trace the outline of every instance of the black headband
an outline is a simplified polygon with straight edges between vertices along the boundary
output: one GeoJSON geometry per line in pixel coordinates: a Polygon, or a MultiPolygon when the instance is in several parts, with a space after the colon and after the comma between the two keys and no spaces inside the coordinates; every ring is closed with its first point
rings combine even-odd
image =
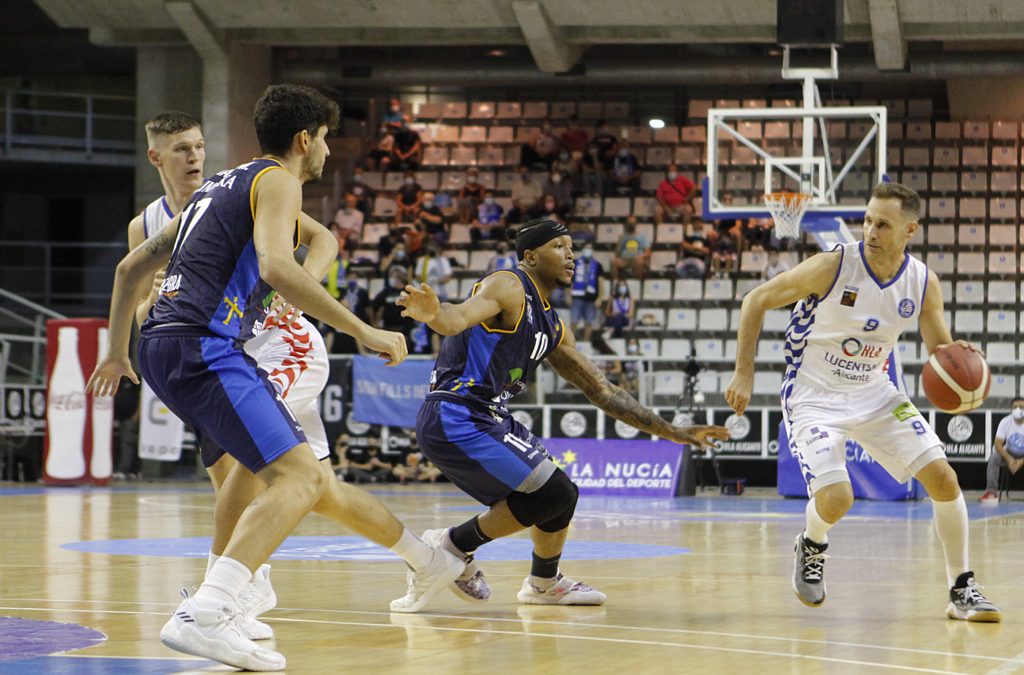
{"type": "Polygon", "coordinates": [[[516,251],[518,260],[523,260],[525,251],[538,248],[558,237],[570,234],[566,226],[558,221],[547,219],[539,219],[525,224],[516,236],[516,251]]]}

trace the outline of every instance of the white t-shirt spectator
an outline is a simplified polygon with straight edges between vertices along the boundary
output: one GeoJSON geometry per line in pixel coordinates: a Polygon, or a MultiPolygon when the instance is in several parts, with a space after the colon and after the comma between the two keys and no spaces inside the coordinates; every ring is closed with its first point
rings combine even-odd
{"type": "Polygon", "coordinates": [[[345,208],[341,208],[335,214],[334,219],[338,224],[340,230],[344,230],[361,237],[364,220],[364,215],[360,210],[356,209],[349,210],[345,208]]]}
{"type": "Polygon", "coordinates": [[[414,271],[414,281],[421,283],[426,283],[432,287],[442,301],[446,301],[450,296],[449,284],[440,280],[452,277],[452,269],[448,258],[442,255],[434,257],[424,255],[417,260],[414,271]]]}
{"type": "Polygon", "coordinates": [[[773,265],[767,262],[762,272],[762,278],[767,281],[790,269],[789,265],[785,260],[780,257],[778,261],[773,265]]]}
{"type": "Polygon", "coordinates": [[[996,439],[1003,440],[1005,450],[1012,456],[1019,458],[1024,457],[1024,423],[1018,424],[1011,415],[1007,415],[1000,421],[995,435],[996,439]]]}

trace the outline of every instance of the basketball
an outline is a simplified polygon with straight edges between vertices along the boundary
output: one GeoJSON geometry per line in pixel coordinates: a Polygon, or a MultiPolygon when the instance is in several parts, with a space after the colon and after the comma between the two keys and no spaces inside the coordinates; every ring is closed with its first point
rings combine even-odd
{"type": "Polygon", "coordinates": [[[922,373],[922,385],[927,399],[937,408],[948,413],[960,413],[972,410],[980,406],[988,395],[991,382],[990,372],[987,364],[981,354],[959,344],[952,344],[937,350],[925,364],[922,373]]]}

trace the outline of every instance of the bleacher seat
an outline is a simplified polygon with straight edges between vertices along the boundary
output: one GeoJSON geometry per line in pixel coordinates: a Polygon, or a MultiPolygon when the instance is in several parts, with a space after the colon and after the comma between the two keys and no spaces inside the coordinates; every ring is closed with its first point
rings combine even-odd
{"type": "Polygon", "coordinates": [[[922,228],[927,230],[927,240],[929,246],[953,246],[956,242],[956,231],[953,225],[943,224],[929,224],[922,228]]]}
{"type": "MultiPolygon", "coordinates": [[[[991,375],[991,385],[989,397],[1011,398],[1017,395],[1017,376],[1010,374],[994,372],[991,375]]],[[[1020,379],[1024,382],[1024,376],[1020,379]]]]}
{"type": "Polygon", "coordinates": [[[923,171],[915,170],[913,171],[903,171],[900,176],[900,182],[912,188],[920,193],[928,191],[928,174],[923,171]]]}
{"type": "Polygon", "coordinates": [[[665,143],[674,145],[679,142],[679,127],[672,125],[667,125],[660,129],[655,129],[653,135],[653,141],[656,143],[665,143]]]}
{"type": "Polygon", "coordinates": [[[967,305],[982,304],[985,302],[985,290],[984,283],[980,281],[958,281],[956,284],[956,300],[957,304],[963,304],[967,305]]]}
{"type": "Polygon", "coordinates": [[[459,223],[451,224],[449,243],[454,244],[467,244],[471,242],[469,225],[459,223]]]}
{"type": "Polygon", "coordinates": [[[1014,275],[1018,273],[1018,254],[1012,251],[994,251],[989,254],[988,261],[988,273],[994,275],[1014,275]]]}
{"type": "Polygon", "coordinates": [[[477,164],[481,166],[501,166],[505,165],[505,157],[503,148],[491,145],[487,145],[480,148],[477,159],[477,164]]]}
{"type": "Polygon", "coordinates": [[[690,301],[698,301],[702,299],[703,287],[703,282],[699,279],[680,279],[676,281],[674,297],[675,300],[690,301]]]}
{"type": "Polygon", "coordinates": [[[664,370],[665,371],[658,371],[652,374],[653,382],[653,394],[672,396],[670,395],[680,396],[683,394],[685,388],[686,376],[685,372],[664,370]]]}
{"type": "Polygon", "coordinates": [[[635,324],[637,328],[643,329],[645,328],[650,329],[654,328],[663,329],[667,326],[665,317],[666,313],[664,309],[644,307],[645,308],[638,308],[636,312],[636,319],[635,324]]]}
{"type": "Polygon", "coordinates": [[[609,197],[604,200],[603,216],[612,217],[625,218],[631,214],[630,203],[630,198],[626,197],[609,197]]]}
{"type": "Polygon", "coordinates": [[[944,193],[954,193],[957,191],[958,173],[951,171],[939,171],[931,173],[931,190],[935,192],[944,193]]]}
{"type": "Polygon", "coordinates": [[[587,197],[581,196],[576,199],[574,212],[577,216],[590,218],[599,217],[602,212],[601,198],[597,197],[587,197]]]}
{"type": "Polygon", "coordinates": [[[897,343],[897,353],[902,364],[913,364],[918,363],[918,343],[905,340],[902,340],[897,343]]]}
{"type": "Polygon", "coordinates": [[[759,340],[755,361],[759,362],[778,363],[785,363],[785,358],[784,341],[778,340],[759,340]]]}
{"type": "Polygon", "coordinates": [[[668,301],[672,299],[672,284],[671,280],[651,278],[643,280],[643,292],[642,299],[645,301],[668,301]]]}
{"type": "Polygon", "coordinates": [[[740,259],[740,270],[745,273],[751,273],[760,274],[766,264],[766,253],[761,251],[748,251],[741,252],[740,259]]]}
{"type": "Polygon", "coordinates": [[[467,269],[480,272],[486,270],[488,264],[495,254],[494,251],[488,249],[472,250],[470,253],[467,269]]]}
{"type": "Polygon", "coordinates": [[[736,280],[735,294],[734,299],[737,301],[741,301],[748,292],[762,283],[760,279],[741,279],[736,280]]]}
{"type": "Polygon", "coordinates": [[[588,101],[586,102],[579,102],[577,106],[577,116],[582,120],[597,120],[604,117],[604,107],[602,102],[588,101]]]}
{"type": "Polygon", "coordinates": [[[384,174],[376,171],[372,172],[367,171],[363,173],[363,182],[368,186],[375,190],[379,190],[383,189],[384,174]]]}
{"type": "Polygon", "coordinates": [[[477,165],[476,147],[459,146],[451,149],[449,161],[450,165],[477,165]]]}
{"type": "Polygon", "coordinates": [[[789,324],[791,313],[785,310],[775,309],[773,310],[768,310],[765,314],[762,330],[768,332],[785,332],[789,324]]]}
{"type": "Polygon", "coordinates": [[[450,101],[443,104],[441,117],[445,119],[466,119],[468,112],[468,104],[464,101],[450,101]]]}
{"type": "Polygon", "coordinates": [[[975,197],[964,197],[959,200],[959,216],[961,220],[983,220],[986,216],[987,199],[975,197]]]}
{"type": "Polygon", "coordinates": [[[994,334],[1006,334],[1017,333],[1016,314],[1008,310],[990,310],[987,315],[986,328],[987,333],[994,334]]]}
{"type": "Polygon", "coordinates": [[[525,119],[539,119],[549,117],[548,108],[548,102],[534,101],[532,102],[526,102],[523,104],[522,117],[525,119]]]}
{"type": "Polygon", "coordinates": [[[388,234],[389,228],[388,223],[366,223],[363,227],[360,241],[364,244],[376,245],[380,240],[380,238],[388,234]]]}
{"type": "Polygon", "coordinates": [[[930,251],[927,255],[926,263],[928,267],[935,271],[939,275],[948,274],[952,274],[955,268],[954,257],[953,253],[941,251],[930,251]]]}
{"type": "Polygon", "coordinates": [[[430,135],[433,144],[454,144],[458,141],[460,130],[459,126],[446,124],[434,124],[430,126],[430,135]]]}
{"type": "Polygon", "coordinates": [[[700,331],[705,332],[719,332],[729,330],[728,319],[728,310],[720,308],[702,308],[698,310],[698,326],[700,331]]]}
{"type": "Polygon", "coordinates": [[[990,189],[994,192],[1016,192],[1018,188],[1017,176],[1015,172],[1000,171],[990,173],[990,189]]]}
{"type": "Polygon", "coordinates": [[[729,279],[707,279],[704,284],[704,300],[733,300],[733,292],[732,281],[729,279]]]}
{"type": "Polygon", "coordinates": [[[677,253],[673,250],[652,250],[649,260],[649,267],[652,272],[657,272],[670,271],[674,269],[677,261],[677,253]]]}
{"type": "Polygon", "coordinates": [[[956,199],[948,197],[935,197],[927,199],[928,209],[927,214],[929,218],[935,218],[952,219],[957,215],[956,206],[956,199]]]}
{"type": "Polygon", "coordinates": [[[460,137],[460,143],[484,143],[487,139],[487,128],[483,126],[473,125],[467,125],[462,127],[460,137]]]}
{"type": "Polygon", "coordinates": [[[781,390],[782,378],[782,372],[760,371],[754,372],[754,377],[752,393],[760,395],[771,395],[778,396],[781,390]]]}
{"type": "Polygon", "coordinates": [[[376,277],[369,279],[367,290],[371,300],[377,296],[384,288],[385,280],[383,277],[376,277]]]}
{"type": "Polygon", "coordinates": [[[522,117],[522,105],[518,102],[498,102],[496,108],[496,113],[495,117],[498,119],[517,119],[522,117]]]}
{"type": "Polygon", "coordinates": [[[905,138],[908,140],[929,140],[933,139],[931,121],[913,121],[906,124],[905,138]]]}
{"type": "Polygon", "coordinates": [[[681,243],[683,239],[684,229],[681,224],[671,223],[663,223],[656,226],[656,243],[663,244],[677,244],[681,243]]]}
{"type": "Polygon", "coordinates": [[[988,303],[1013,304],[1017,303],[1017,296],[1015,283],[1011,281],[993,280],[988,283],[986,298],[988,303]]]}
{"type": "Polygon", "coordinates": [[[696,350],[696,359],[706,361],[718,361],[724,359],[724,346],[721,339],[707,338],[697,338],[694,342],[696,350]]]}
{"type": "Polygon", "coordinates": [[[373,215],[378,216],[394,216],[396,209],[396,204],[394,199],[384,196],[377,196],[374,203],[373,215]]]}
{"type": "Polygon", "coordinates": [[[677,165],[685,167],[685,166],[700,165],[703,163],[703,159],[701,147],[697,145],[678,145],[674,151],[674,161],[677,165]]]}
{"type": "Polygon", "coordinates": [[[454,267],[465,269],[469,269],[469,251],[462,249],[446,249],[442,254],[449,259],[449,260],[454,267]]]}
{"type": "Polygon", "coordinates": [[[697,314],[695,310],[684,308],[675,308],[668,311],[667,329],[674,331],[692,331],[696,329],[697,325],[697,314]]]}
{"type": "Polygon", "coordinates": [[[957,263],[956,265],[957,273],[963,275],[969,274],[978,275],[985,274],[986,270],[985,257],[983,253],[973,252],[960,252],[957,256],[957,263]]]}
{"type": "Polygon", "coordinates": [[[673,162],[673,148],[665,146],[651,146],[646,148],[645,159],[646,165],[659,167],[668,165],[673,162]]]}
{"type": "Polygon", "coordinates": [[[664,338],[661,342],[660,350],[662,355],[669,357],[677,358],[681,360],[687,358],[691,353],[691,343],[689,339],[685,338],[664,338]]]}
{"type": "Polygon", "coordinates": [[[446,171],[442,173],[440,181],[440,189],[455,192],[460,191],[465,182],[465,172],[461,171],[446,171]]]}
{"type": "Polygon", "coordinates": [[[928,148],[916,147],[906,147],[903,151],[903,167],[923,168],[930,166],[930,160],[928,148]]]}
{"type": "Polygon", "coordinates": [[[682,128],[680,134],[682,143],[704,143],[706,139],[706,127],[702,125],[696,126],[687,126],[682,128]]]}
{"type": "Polygon", "coordinates": [[[953,332],[957,334],[961,333],[980,334],[984,332],[984,315],[982,311],[978,310],[973,310],[957,309],[954,316],[953,332]]]}
{"type": "Polygon", "coordinates": [[[599,223],[596,228],[596,242],[600,244],[615,244],[623,232],[623,225],[619,223],[599,223]]]}
{"type": "Polygon", "coordinates": [[[632,214],[642,219],[653,218],[655,214],[656,201],[654,197],[639,196],[634,199],[632,214]]]}
{"type": "Polygon", "coordinates": [[[996,365],[1017,365],[1017,345],[1013,342],[989,342],[985,344],[985,358],[988,363],[996,365]]]}
{"type": "Polygon", "coordinates": [[[1017,198],[994,197],[989,200],[989,218],[993,221],[1015,221],[1017,213],[1017,198]]]}
{"type": "Polygon", "coordinates": [[[496,105],[492,102],[473,102],[470,107],[469,119],[490,119],[496,116],[496,105]]]}
{"type": "Polygon", "coordinates": [[[984,225],[978,224],[961,224],[958,228],[957,242],[959,246],[983,246],[986,242],[986,229],[984,225]]]}
{"type": "Polygon", "coordinates": [[[463,278],[459,280],[459,286],[458,293],[460,298],[468,298],[472,292],[472,289],[478,279],[474,278],[463,278]]]}
{"type": "Polygon", "coordinates": [[[985,192],[988,188],[987,182],[988,180],[988,174],[984,172],[978,172],[971,171],[960,174],[960,190],[967,192],[985,192]]]}
{"type": "Polygon", "coordinates": [[[609,120],[622,120],[630,117],[630,104],[625,102],[605,102],[604,107],[604,117],[609,120]]]}
{"type": "Polygon", "coordinates": [[[657,338],[651,338],[645,337],[638,340],[639,353],[644,356],[649,357],[658,357],[660,342],[657,338]]]}
{"type": "Polygon", "coordinates": [[[991,149],[991,164],[995,166],[1000,166],[1013,167],[1017,166],[1018,160],[1018,155],[1015,147],[1011,146],[993,146],[991,149]]]}

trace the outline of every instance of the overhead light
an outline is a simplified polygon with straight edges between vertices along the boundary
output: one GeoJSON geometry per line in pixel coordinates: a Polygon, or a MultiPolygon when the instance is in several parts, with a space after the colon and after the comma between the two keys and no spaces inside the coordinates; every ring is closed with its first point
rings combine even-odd
{"type": "Polygon", "coordinates": [[[506,50],[496,48],[491,50],[487,52],[487,55],[493,57],[497,58],[506,56],[507,54],[506,50]]]}
{"type": "Polygon", "coordinates": [[[661,129],[665,127],[665,121],[659,118],[651,118],[649,121],[649,126],[654,129],[661,129]]]}

